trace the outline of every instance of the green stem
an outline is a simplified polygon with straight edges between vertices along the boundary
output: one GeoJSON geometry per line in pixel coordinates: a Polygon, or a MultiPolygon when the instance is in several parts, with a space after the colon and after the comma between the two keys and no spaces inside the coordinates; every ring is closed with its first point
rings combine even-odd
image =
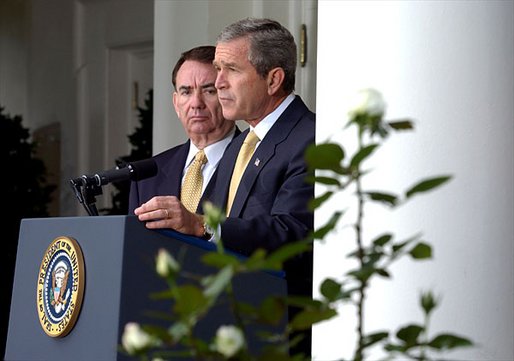
{"type": "Polygon", "coordinates": [[[424,347],[428,344],[429,340],[428,338],[429,320],[429,315],[425,313],[424,322],[424,326],[422,343],[420,349],[420,355],[419,359],[422,361],[427,360],[426,351],[426,347],[424,347]]]}
{"type": "MultiPolygon", "coordinates": [[[[364,265],[364,251],[362,239],[362,224],[364,215],[363,212],[364,200],[362,192],[360,169],[357,167],[357,173],[355,178],[357,195],[358,209],[357,220],[355,225],[357,246],[358,248],[358,256],[360,264],[360,268],[362,269],[364,265]]],[[[358,318],[357,331],[358,336],[356,353],[355,356],[355,361],[359,361],[363,360],[363,343],[364,333],[363,329],[364,315],[364,310],[365,290],[367,286],[367,281],[362,281],[358,290],[357,313],[358,318]]],[[[362,148],[362,134],[359,133],[359,152],[362,148]]]]}

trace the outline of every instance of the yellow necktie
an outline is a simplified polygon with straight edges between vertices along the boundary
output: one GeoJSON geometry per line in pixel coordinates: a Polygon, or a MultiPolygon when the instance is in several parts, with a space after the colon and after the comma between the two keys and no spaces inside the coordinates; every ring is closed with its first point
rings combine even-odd
{"type": "Polygon", "coordinates": [[[227,215],[229,215],[235,195],[241,179],[243,173],[253,154],[255,147],[259,140],[258,136],[251,130],[246,137],[240,149],[236,162],[232,176],[230,184],[228,200],[227,205],[227,215]]]}
{"type": "Polygon", "coordinates": [[[202,169],[204,164],[208,161],[203,150],[200,150],[195,156],[194,160],[188,169],[182,186],[181,193],[181,200],[186,209],[187,209],[191,212],[195,213],[201,196],[203,181],[202,169]]]}

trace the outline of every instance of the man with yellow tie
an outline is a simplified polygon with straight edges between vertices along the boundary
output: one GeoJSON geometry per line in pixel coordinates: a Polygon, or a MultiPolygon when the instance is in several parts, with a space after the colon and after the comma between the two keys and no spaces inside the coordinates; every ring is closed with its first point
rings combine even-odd
{"type": "MultiPolygon", "coordinates": [[[[189,139],[186,143],[174,147],[154,156],[158,169],[158,174],[154,177],[131,183],[131,187],[129,199],[129,214],[134,214],[134,209],[156,196],[156,201],[165,204],[171,200],[180,199],[190,212],[201,212],[201,199],[208,197],[212,188],[217,166],[226,148],[233,138],[241,133],[233,122],[225,119],[217,96],[217,91],[215,87],[216,71],[212,64],[215,52],[215,46],[199,46],[184,52],[176,63],[172,73],[172,82],[174,87],[173,98],[173,105],[189,139]]],[[[158,219],[163,217],[158,214],[154,216],[158,219]]]]}
{"type": "MultiPolygon", "coordinates": [[[[217,206],[227,210],[228,217],[221,227],[221,237],[225,248],[248,256],[260,247],[270,252],[288,243],[304,239],[313,228],[313,213],[307,208],[308,201],[314,197],[314,186],[306,182],[308,170],[304,158],[305,149],[315,141],[315,115],[294,92],[296,63],[296,45],[290,32],[277,22],[269,19],[256,19],[248,18],[227,26],[218,37],[214,62],[217,72],[216,86],[224,117],[233,120],[244,119],[251,127],[235,139],[227,149],[218,167],[218,174],[211,200],[217,206]]],[[[205,237],[206,229],[201,216],[188,212],[180,202],[165,205],[154,202],[143,205],[135,212],[148,228],[172,228],[186,234],[205,237]],[[151,221],[158,215],[166,219],[151,221]]],[[[289,294],[312,296],[312,251],[287,262],[285,269],[289,294]]],[[[310,331],[306,331],[303,341],[294,352],[301,351],[310,356],[310,331]]]]}

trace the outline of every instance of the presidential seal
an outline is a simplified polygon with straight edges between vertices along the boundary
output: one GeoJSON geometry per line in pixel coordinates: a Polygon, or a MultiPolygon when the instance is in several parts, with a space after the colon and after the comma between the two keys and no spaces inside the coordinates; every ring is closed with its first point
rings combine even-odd
{"type": "Polygon", "coordinates": [[[83,254],[76,240],[68,237],[57,237],[48,247],[43,257],[39,271],[37,285],[37,308],[40,324],[46,334],[52,337],[64,337],[72,330],[79,315],[83,297],[85,277],[83,254]]]}

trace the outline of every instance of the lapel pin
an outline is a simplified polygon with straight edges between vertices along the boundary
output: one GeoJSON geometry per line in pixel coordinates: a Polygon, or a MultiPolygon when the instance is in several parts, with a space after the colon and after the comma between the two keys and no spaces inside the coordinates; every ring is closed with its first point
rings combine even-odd
{"type": "Polygon", "coordinates": [[[260,163],[260,159],[258,158],[257,158],[254,163],[255,166],[258,167],[260,163]]]}

